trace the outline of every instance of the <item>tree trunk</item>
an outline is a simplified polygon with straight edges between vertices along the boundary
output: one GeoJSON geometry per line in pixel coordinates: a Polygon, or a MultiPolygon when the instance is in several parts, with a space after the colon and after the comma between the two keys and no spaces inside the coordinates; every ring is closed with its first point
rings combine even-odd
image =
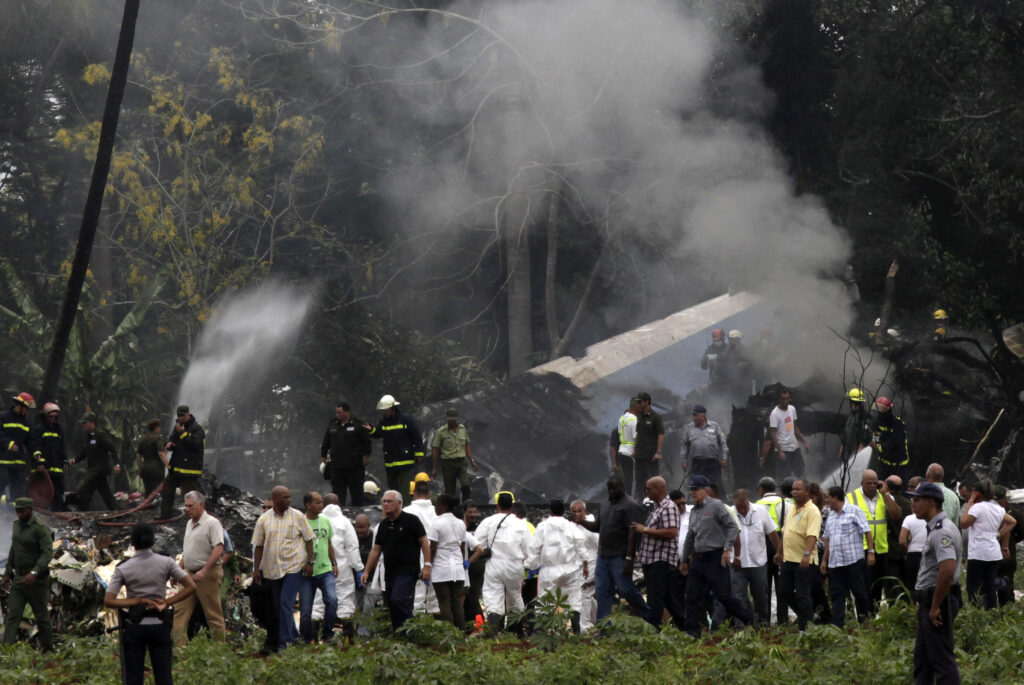
{"type": "Polygon", "coordinates": [[[131,57],[140,0],[126,0],[102,122],[97,152],[90,186],[85,206],[75,255],[67,288],[46,369],[42,391],[40,395],[42,401],[49,401],[55,398],[68,342],[79,304],[94,241],[110,166],[121,105],[123,99],[131,57]]]}
{"type": "Polygon", "coordinates": [[[522,194],[513,194],[508,201],[508,207],[505,217],[505,245],[507,269],[507,280],[509,376],[528,370],[532,364],[531,278],[528,223],[530,214],[528,197],[522,194]]]}
{"type": "Polygon", "coordinates": [[[607,239],[602,242],[599,256],[589,276],[587,284],[570,322],[558,343],[551,352],[550,359],[554,359],[564,354],[565,349],[582,317],[582,313],[586,310],[593,295],[594,289],[601,273],[609,251],[609,243],[607,239]]]}
{"type": "Polygon", "coordinates": [[[551,196],[547,221],[547,254],[545,276],[545,305],[546,321],[549,343],[549,351],[553,353],[559,342],[559,333],[557,315],[556,284],[556,276],[558,245],[558,235],[557,224],[561,185],[557,183],[551,196]]]}

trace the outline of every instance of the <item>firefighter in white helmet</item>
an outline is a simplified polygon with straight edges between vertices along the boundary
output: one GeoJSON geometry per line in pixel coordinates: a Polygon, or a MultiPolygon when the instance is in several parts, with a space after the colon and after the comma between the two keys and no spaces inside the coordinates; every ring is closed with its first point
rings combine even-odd
{"type": "Polygon", "coordinates": [[[410,496],[405,494],[408,490],[407,484],[412,480],[413,474],[424,457],[424,446],[420,430],[412,418],[397,409],[399,402],[390,394],[383,395],[376,406],[381,415],[376,426],[364,425],[373,439],[382,439],[384,461],[386,469],[387,487],[403,493],[403,499],[407,504],[410,500],[410,496]]]}

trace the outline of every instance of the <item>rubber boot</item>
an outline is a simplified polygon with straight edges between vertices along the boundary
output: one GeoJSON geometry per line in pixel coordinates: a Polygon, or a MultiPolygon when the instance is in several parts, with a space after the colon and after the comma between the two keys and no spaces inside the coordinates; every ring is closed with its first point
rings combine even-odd
{"type": "Polygon", "coordinates": [[[570,619],[572,631],[575,635],[579,635],[581,633],[580,620],[580,612],[576,611],[572,611],[570,615],[570,619]]]}
{"type": "Polygon", "coordinates": [[[487,620],[488,628],[492,630],[496,633],[502,630],[504,626],[504,615],[493,613],[488,613],[487,620]]]}
{"type": "Polygon", "coordinates": [[[344,644],[349,646],[354,644],[355,630],[354,622],[350,619],[342,619],[341,624],[344,644]]]}

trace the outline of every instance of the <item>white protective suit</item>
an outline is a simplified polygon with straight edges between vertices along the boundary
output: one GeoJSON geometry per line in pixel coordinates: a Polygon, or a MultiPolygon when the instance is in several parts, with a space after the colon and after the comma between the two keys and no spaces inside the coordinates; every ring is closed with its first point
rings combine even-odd
{"type": "MultiPolygon", "coordinates": [[[[358,539],[353,526],[337,505],[329,504],[323,508],[322,516],[328,519],[333,528],[333,536],[331,540],[338,566],[338,574],[335,579],[337,599],[337,619],[351,619],[355,612],[355,581],[353,573],[362,571],[364,567],[360,556],[358,539]]],[[[321,593],[318,589],[315,594],[312,615],[313,620],[323,620],[324,605],[321,593]]]]}
{"type": "Polygon", "coordinates": [[[583,581],[583,564],[585,557],[585,540],[578,525],[560,516],[551,515],[538,525],[529,543],[529,554],[525,564],[529,568],[540,567],[537,592],[539,597],[558,589],[567,597],[571,611],[582,612],[581,590],[583,581]]]}
{"type": "MultiPolygon", "coordinates": [[[[439,614],[440,608],[433,587],[427,585],[421,580],[416,580],[414,606],[414,613],[420,613],[439,614]]],[[[437,516],[432,503],[429,499],[415,499],[402,509],[403,511],[417,516],[420,520],[429,538],[431,527],[437,516]]],[[[421,554],[421,566],[424,561],[421,554]]]]}
{"type": "Polygon", "coordinates": [[[487,560],[481,596],[485,611],[489,614],[505,615],[511,610],[521,610],[525,608],[521,592],[531,536],[525,522],[514,514],[496,513],[482,521],[474,532],[477,541],[486,549],[490,549],[493,555],[487,560]]]}
{"type": "MultiPolygon", "coordinates": [[[[597,562],[599,534],[589,531],[581,526],[577,526],[579,533],[584,537],[584,557],[588,563],[588,576],[583,582],[581,590],[581,598],[582,606],[580,622],[581,631],[585,633],[595,625],[597,607],[595,595],[595,578],[597,562]]],[[[596,517],[588,513],[586,517],[587,521],[594,521],[596,517]]]]}

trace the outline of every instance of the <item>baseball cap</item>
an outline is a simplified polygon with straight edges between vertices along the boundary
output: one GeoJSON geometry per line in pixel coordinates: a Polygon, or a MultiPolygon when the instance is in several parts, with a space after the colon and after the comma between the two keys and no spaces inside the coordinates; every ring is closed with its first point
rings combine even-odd
{"type": "Polygon", "coordinates": [[[710,482],[708,478],[702,475],[697,474],[692,477],[690,486],[691,490],[695,489],[706,488],[710,487],[710,482]]]}
{"type": "Polygon", "coordinates": [[[701,404],[695,404],[692,410],[692,414],[697,415],[695,414],[707,413],[706,408],[701,404]]]}
{"type": "Polygon", "coordinates": [[[926,497],[934,499],[941,503],[944,501],[944,494],[942,488],[935,483],[927,482],[922,482],[913,490],[906,492],[907,495],[913,497],[926,497]]]}

